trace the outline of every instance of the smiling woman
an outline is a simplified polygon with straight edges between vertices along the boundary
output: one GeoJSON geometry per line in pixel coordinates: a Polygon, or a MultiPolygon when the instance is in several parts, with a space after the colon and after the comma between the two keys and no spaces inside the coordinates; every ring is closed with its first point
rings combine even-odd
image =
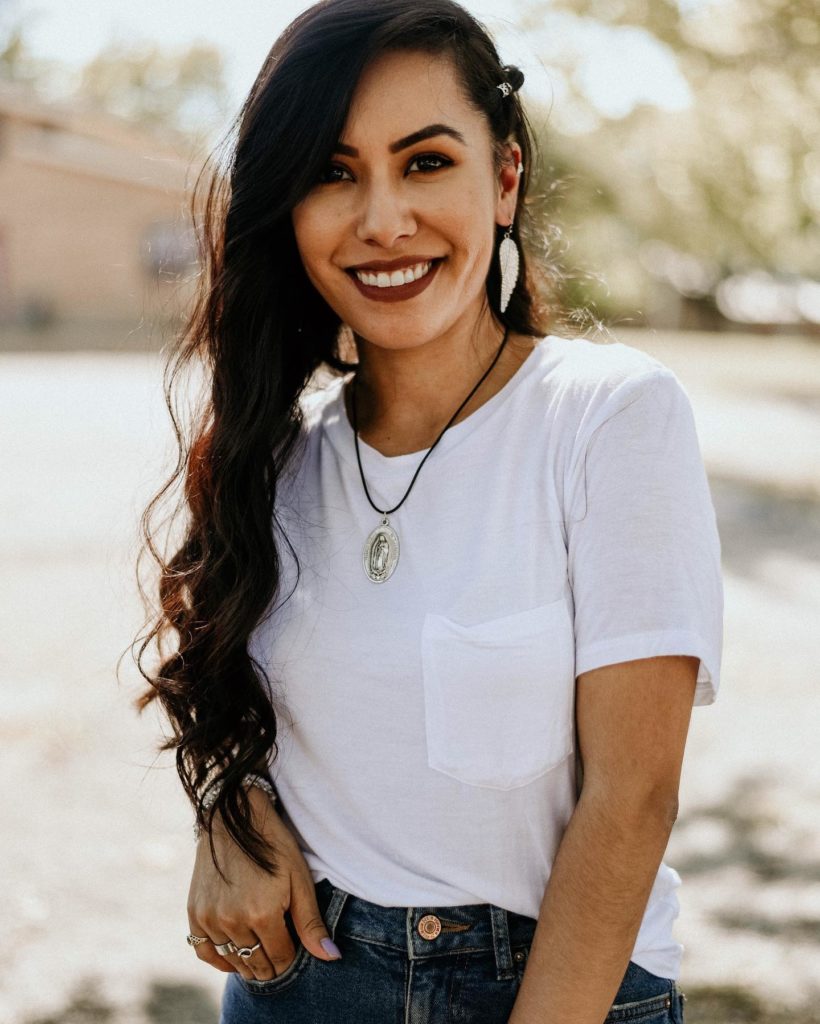
{"type": "Polygon", "coordinates": [[[523,73],[503,63],[483,26],[451,0],[324,0],[301,14],[275,43],[238,117],[225,173],[204,174],[201,294],[169,363],[169,391],[185,365],[199,363],[212,387],[179,460],[188,517],[182,546],[166,561],[152,542],[149,520],[166,487],[143,516],[148,548],[159,560],[161,613],[146,641],[173,639],[138,706],[159,698],[172,723],[179,775],[196,812],[197,854],[188,898],[189,942],[203,962],[227,974],[221,1024],[421,1021],[520,1024],[539,1021],[681,1023],[680,946],[672,936],[680,877],[661,860],[671,828],[691,707],[716,699],[723,620],[719,541],[689,400],[671,370],[636,348],[550,334],[555,322],[529,189],[536,147],[519,96],[523,73]]]}
{"type": "MultiPolygon", "coordinates": [[[[346,159],[335,159],[319,183],[293,210],[294,233],[305,270],[317,291],[337,310],[366,348],[359,358],[375,373],[380,365],[393,378],[388,360],[397,350],[405,367],[420,366],[417,353],[433,338],[455,334],[456,325],[481,325],[487,274],[495,242],[492,225],[513,222],[522,147],[512,139],[504,176],[494,174],[492,143],[484,114],[463,95],[455,62],[425,52],[385,53],[371,62],[359,78],[343,140],[333,148],[346,159]],[[408,96],[413,96],[412,117],[424,126],[396,140],[396,134],[408,120],[408,96]],[[376,258],[401,250],[407,253],[390,260],[376,258]],[[426,300],[408,303],[425,291],[426,300]],[[434,120],[446,112],[447,124],[434,120]]],[[[384,392],[377,381],[363,371],[371,401],[384,392]]],[[[445,389],[455,396],[466,382],[463,375],[445,389]]],[[[494,350],[496,332],[482,328],[494,350]]],[[[441,408],[452,407],[452,395],[444,394],[441,408]]],[[[450,347],[460,355],[463,345],[454,338],[450,347]]],[[[387,414],[399,414],[392,399],[387,414]]]]}

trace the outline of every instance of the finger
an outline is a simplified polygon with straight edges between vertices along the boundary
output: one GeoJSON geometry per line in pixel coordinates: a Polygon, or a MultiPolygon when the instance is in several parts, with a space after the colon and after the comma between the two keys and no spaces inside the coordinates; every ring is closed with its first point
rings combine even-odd
{"type": "Polygon", "coordinates": [[[322,960],[333,960],[341,958],[341,953],[331,938],[320,912],[316,896],[315,884],[310,876],[306,877],[300,875],[294,877],[291,882],[291,900],[290,913],[299,938],[310,953],[322,960]]]}
{"type": "Polygon", "coordinates": [[[283,974],[294,962],[296,955],[296,949],[281,911],[277,911],[253,922],[253,926],[267,958],[275,971],[276,976],[283,974]]]}
{"type": "Polygon", "coordinates": [[[206,942],[197,943],[193,948],[199,959],[220,971],[233,974],[237,969],[215,951],[213,938],[206,927],[189,914],[189,934],[207,938],[206,942]]]}
{"type": "Polygon", "coordinates": [[[237,952],[223,954],[224,958],[236,967],[237,972],[249,980],[270,980],[275,977],[277,972],[269,960],[257,935],[246,927],[231,927],[232,941],[237,948],[237,952]],[[255,949],[248,957],[240,957],[238,950],[243,949],[255,949]]]}

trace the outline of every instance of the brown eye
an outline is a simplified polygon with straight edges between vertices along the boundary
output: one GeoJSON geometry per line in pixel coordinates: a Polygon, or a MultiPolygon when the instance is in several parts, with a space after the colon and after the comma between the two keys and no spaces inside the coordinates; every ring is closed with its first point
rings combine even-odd
{"type": "Polygon", "coordinates": [[[347,169],[343,166],[339,164],[331,164],[326,167],[317,180],[318,183],[323,184],[327,183],[331,184],[343,180],[342,178],[330,176],[335,172],[347,173],[347,169]]]}
{"type": "Polygon", "coordinates": [[[424,173],[430,173],[438,170],[446,166],[452,165],[453,161],[441,155],[440,154],[422,154],[413,158],[410,165],[422,162],[426,164],[426,168],[419,168],[424,173]],[[433,163],[432,167],[430,164],[431,160],[433,163]]]}

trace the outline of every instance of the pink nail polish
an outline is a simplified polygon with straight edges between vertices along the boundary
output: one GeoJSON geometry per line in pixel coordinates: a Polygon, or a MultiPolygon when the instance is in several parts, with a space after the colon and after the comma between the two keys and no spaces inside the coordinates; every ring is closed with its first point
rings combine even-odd
{"type": "Polygon", "coordinates": [[[320,943],[327,953],[335,959],[339,959],[343,956],[331,938],[327,937],[321,940],[320,943]]]}

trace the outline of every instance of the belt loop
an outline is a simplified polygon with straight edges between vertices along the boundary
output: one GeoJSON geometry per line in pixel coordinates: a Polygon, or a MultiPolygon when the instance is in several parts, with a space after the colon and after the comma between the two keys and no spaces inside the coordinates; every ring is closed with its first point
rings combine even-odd
{"type": "Polygon", "coordinates": [[[332,890],[332,895],[324,916],[325,923],[330,934],[331,938],[335,940],[335,930],[338,924],[343,908],[348,897],[349,893],[331,884],[332,890]]]}
{"type": "Polygon", "coordinates": [[[490,904],[490,910],[494,950],[497,970],[497,981],[509,980],[515,977],[508,926],[507,910],[490,904]]]}

